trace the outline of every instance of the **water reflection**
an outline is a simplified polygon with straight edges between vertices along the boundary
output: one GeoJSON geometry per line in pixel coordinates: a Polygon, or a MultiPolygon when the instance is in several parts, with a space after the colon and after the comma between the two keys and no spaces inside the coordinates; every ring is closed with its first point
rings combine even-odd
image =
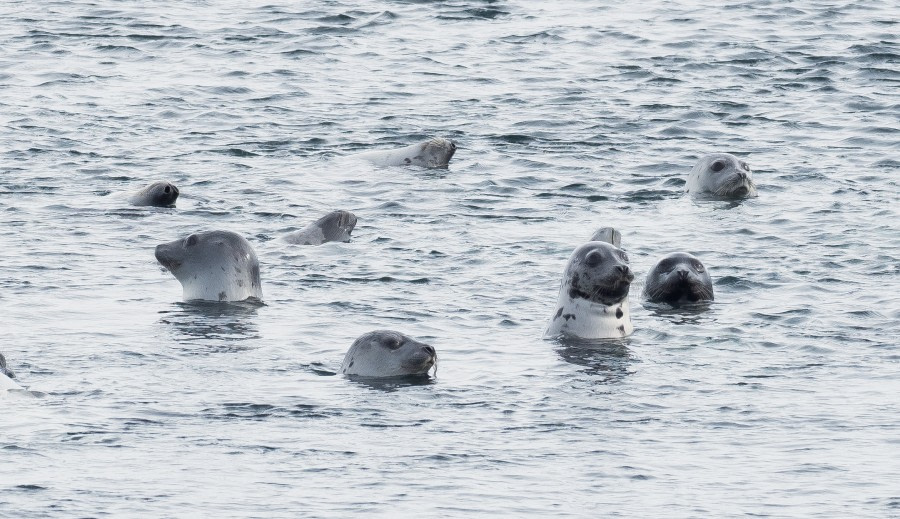
{"type": "Polygon", "coordinates": [[[436,383],[436,378],[425,374],[423,375],[409,375],[394,377],[363,377],[351,375],[345,377],[350,381],[356,384],[375,390],[387,392],[393,392],[403,388],[415,386],[428,386],[436,383]]]}
{"type": "Polygon", "coordinates": [[[620,339],[587,340],[565,339],[558,339],[559,346],[556,350],[560,357],[568,363],[584,367],[581,372],[596,378],[597,383],[605,383],[618,382],[631,372],[629,368],[634,358],[627,346],[627,341],[620,339]]]}
{"type": "Polygon", "coordinates": [[[256,321],[258,309],[265,305],[258,302],[243,301],[239,302],[215,302],[193,301],[174,304],[175,309],[161,312],[160,322],[169,328],[175,341],[180,345],[192,350],[201,345],[206,352],[234,352],[246,350],[251,346],[240,343],[247,340],[260,338],[259,327],[256,321]]]}
{"type": "Polygon", "coordinates": [[[698,324],[704,320],[706,314],[712,306],[712,302],[706,302],[690,303],[673,306],[666,303],[652,303],[644,301],[643,305],[644,309],[656,316],[664,319],[674,324],[698,324]]]}

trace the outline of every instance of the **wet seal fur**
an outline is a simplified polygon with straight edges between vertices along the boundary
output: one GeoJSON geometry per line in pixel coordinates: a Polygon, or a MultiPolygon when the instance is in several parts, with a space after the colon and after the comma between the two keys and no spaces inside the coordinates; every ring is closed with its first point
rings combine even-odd
{"type": "Polygon", "coordinates": [[[616,247],[621,247],[621,233],[613,227],[601,227],[594,233],[589,241],[598,241],[610,243],[616,247]]]}
{"type": "Polygon", "coordinates": [[[711,277],[705,267],[699,259],[689,253],[681,252],[675,252],[664,257],[658,261],[648,273],[644,284],[643,297],[653,303],[665,303],[675,306],[683,304],[713,301],[714,295],[711,277]]]}
{"type": "Polygon", "coordinates": [[[14,379],[15,375],[8,367],[6,359],[4,355],[0,353],[0,390],[6,390],[23,389],[14,379]]]}
{"type": "Polygon", "coordinates": [[[633,332],[629,309],[628,296],[630,285],[634,277],[629,267],[626,253],[612,244],[600,241],[592,241],[577,247],[570,257],[564,272],[555,312],[544,335],[545,339],[563,336],[585,339],[617,338],[629,335],[633,332]]]}
{"type": "Polygon", "coordinates": [[[393,377],[413,375],[427,375],[431,367],[436,367],[437,357],[435,349],[431,346],[417,341],[401,333],[388,330],[378,330],[362,334],[351,346],[344,358],[340,370],[341,374],[365,377],[393,377]]]}
{"type": "Polygon", "coordinates": [[[301,230],[284,235],[283,240],[293,244],[306,245],[320,245],[324,243],[334,241],[349,242],[351,238],[351,233],[357,222],[357,217],[349,211],[338,210],[327,214],[301,230]]]}
{"type": "Polygon", "coordinates": [[[693,197],[729,199],[753,197],[757,196],[757,190],[752,179],[752,173],[748,164],[733,155],[725,153],[715,153],[703,157],[697,162],[691,171],[685,186],[685,191],[693,197]]]}
{"type": "Polygon", "coordinates": [[[179,195],[179,189],[173,184],[166,181],[159,181],[146,186],[129,197],[129,203],[136,206],[174,207],[176,201],[179,195]]]}
{"type": "Polygon", "coordinates": [[[374,151],[360,153],[353,156],[372,162],[378,166],[395,166],[412,165],[427,168],[440,168],[447,167],[457,148],[456,143],[450,139],[434,138],[427,141],[402,148],[392,150],[374,151]]]}
{"type": "Polygon", "coordinates": [[[156,259],[177,278],[183,286],[183,300],[240,301],[251,299],[262,300],[262,294],[258,259],[251,245],[242,237],[234,232],[218,230],[191,234],[186,238],[158,245],[155,250],[156,259]]]}

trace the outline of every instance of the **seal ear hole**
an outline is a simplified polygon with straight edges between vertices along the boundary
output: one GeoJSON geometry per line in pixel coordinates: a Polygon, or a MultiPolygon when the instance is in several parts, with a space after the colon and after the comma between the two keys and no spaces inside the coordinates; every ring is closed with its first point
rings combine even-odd
{"type": "Polygon", "coordinates": [[[717,160],[719,161],[715,161],[712,165],[711,168],[714,172],[718,172],[725,168],[725,162],[720,160],[717,160]]]}
{"type": "Polygon", "coordinates": [[[185,246],[188,247],[196,245],[198,243],[199,239],[196,234],[191,234],[193,235],[188,236],[185,241],[185,246]]]}

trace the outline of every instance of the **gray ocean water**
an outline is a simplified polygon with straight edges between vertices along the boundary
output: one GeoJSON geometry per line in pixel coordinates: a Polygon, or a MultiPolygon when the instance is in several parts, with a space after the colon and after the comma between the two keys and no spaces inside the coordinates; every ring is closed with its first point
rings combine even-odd
{"type": "Polygon", "coordinates": [[[900,217],[900,7],[889,1],[701,2],[473,1],[34,1],[0,4],[0,349],[28,391],[0,397],[0,517],[515,517],[900,517],[900,217]],[[635,333],[625,340],[573,346],[541,339],[569,253],[604,224],[620,229],[637,278],[630,296],[635,333]],[[260,257],[265,306],[181,303],[181,286],[153,258],[155,245],[213,228],[237,231],[252,243],[260,257]],[[334,375],[354,338],[381,327],[402,331],[438,349],[438,374],[426,382],[365,383],[334,375]],[[659,257],[681,249],[701,257],[713,276],[717,300],[707,311],[668,310],[641,304],[642,277],[659,257]],[[682,195],[684,180],[697,157],[715,151],[733,152],[752,166],[760,197],[742,202],[696,202],[682,195]],[[460,146],[448,169],[380,168],[342,158],[353,152],[404,146],[431,136],[452,137],[460,146]],[[334,209],[352,210],[360,219],[351,242],[291,247],[277,239],[334,209]],[[159,178],[173,180],[182,191],[174,209],[131,208],[125,194],[159,178]]]}

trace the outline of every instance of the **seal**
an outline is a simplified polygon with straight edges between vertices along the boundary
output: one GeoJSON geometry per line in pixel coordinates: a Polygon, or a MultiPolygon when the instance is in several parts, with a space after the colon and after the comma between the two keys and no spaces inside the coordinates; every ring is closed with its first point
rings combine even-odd
{"type": "Polygon", "coordinates": [[[402,148],[391,150],[373,151],[356,154],[354,156],[371,162],[378,166],[394,166],[411,165],[429,168],[446,168],[457,148],[456,144],[452,140],[441,138],[434,138],[423,142],[402,148]]]}
{"type": "Polygon", "coordinates": [[[0,352],[0,390],[22,389],[20,385],[16,383],[14,373],[8,368],[6,359],[4,355],[0,352]]]}
{"type": "Polygon", "coordinates": [[[379,330],[362,334],[351,346],[344,358],[340,370],[342,374],[366,377],[392,377],[414,375],[427,375],[429,371],[437,362],[436,351],[432,346],[419,342],[401,333],[388,330],[379,330]]]}
{"type": "Polygon", "coordinates": [[[724,153],[714,153],[701,158],[692,169],[685,186],[685,191],[695,197],[720,198],[730,199],[752,197],[757,196],[757,190],[753,181],[751,170],[747,163],[730,154],[724,153]]]}
{"type": "Polygon", "coordinates": [[[621,247],[621,233],[613,227],[602,227],[594,233],[589,241],[600,241],[612,244],[616,247],[621,247]]]}
{"type": "Polygon", "coordinates": [[[179,195],[179,189],[173,184],[166,181],[159,181],[151,184],[138,191],[129,197],[129,201],[132,205],[141,206],[174,207],[176,201],[179,195]]]}
{"type": "Polygon", "coordinates": [[[613,245],[602,241],[591,241],[576,248],[570,257],[563,276],[556,309],[544,334],[545,339],[565,336],[583,339],[595,339],[625,337],[633,332],[629,309],[628,294],[634,276],[629,267],[626,253],[613,245]]]}
{"type": "Polygon", "coordinates": [[[241,236],[233,232],[217,230],[192,234],[182,239],[158,245],[155,250],[155,256],[159,263],[171,272],[183,286],[183,300],[240,301],[251,298],[261,300],[262,294],[258,259],[251,245],[241,236]]]}
{"type": "Polygon", "coordinates": [[[694,303],[714,300],[712,281],[708,272],[700,260],[691,254],[683,252],[675,252],[664,257],[658,261],[648,273],[644,286],[643,295],[648,301],[656,303],[667,303],[674,306],[686,303],[694,303]]]}
{"type": "Polygon", "coordinates": [[[294,244],[307,245],[320,245],[324,243],[334,241],[349,242],[351,233],[357,222],[357,218],[352,212],[338,210],[329,213],[301,230],[290,233],[283,237],[284,241],[294,244]]]}

